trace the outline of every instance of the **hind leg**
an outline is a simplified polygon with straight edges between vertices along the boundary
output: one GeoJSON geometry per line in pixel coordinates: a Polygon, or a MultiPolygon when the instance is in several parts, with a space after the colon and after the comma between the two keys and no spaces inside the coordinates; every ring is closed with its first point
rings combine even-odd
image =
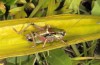
{"type": "Polygon", "coordinates": [[[46,31],[48,34],[48,29],[51,27],[48,25],[46,25],[42,27],[43,26],[39,26],[33,23],[34,24],[30,24],[33,25],[37,30],[42,31],[46,31]]]}
{"type": "Polygon", "coordinates": [[[47,42],[47,38],[44,42],[43,46],[44,48],[47,42]]]}
{"type": "Polygon", "coordinates": [[[60,41],[63,42],[65,44],[66,44],[68,43],[63,40],[60,41]]]}
{"type": "Polygon", "coordinates": [[[67,41],[62,40],[64,39],[58,38],[58,41],[59,39],[62,43],[67,44],[67,41]]]}
{"type": "Polygon", "coordinates": [[[33,34],[31,32],[32,40],[34,41],[32,41],[34,45],[35,46],[31,46],[34,47],[36,46],[35,38],[33,34]]]}

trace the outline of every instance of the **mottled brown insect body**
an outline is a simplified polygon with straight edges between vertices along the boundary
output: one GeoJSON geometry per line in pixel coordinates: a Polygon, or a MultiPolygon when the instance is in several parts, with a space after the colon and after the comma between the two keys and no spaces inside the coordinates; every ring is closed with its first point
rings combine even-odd
{"type": "Polygon", "coordinates": [[[63,40],[63,38],[65,35],[66,34],[64,30],[50,27],[51,26],[46,26],[42,27],[38,26],[33,23],[31,24],[30,24],[22,31],[24,32],[26,28],[30,26],[31,25],[37,29],[37,31],[30,31],[32,32],[25,35],[27,40],[30,42],[33,42],[35,47],[37,45],[35,44],[44,43],[43,46],[44,47],[47,42],[52,42],[61,40],[61,41],[65,43],[63,40]]]}

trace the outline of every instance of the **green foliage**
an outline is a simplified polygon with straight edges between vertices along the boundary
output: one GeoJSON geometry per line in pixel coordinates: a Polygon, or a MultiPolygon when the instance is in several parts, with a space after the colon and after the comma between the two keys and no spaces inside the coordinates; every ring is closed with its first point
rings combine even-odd
{"type": "Polygon", "coordinates": [[[11,58],[6,59],[7,63],[7,65],[18,65],[16,64],[21,65],[32,65],[34,60],[34,56],[32,55],[28,56],[23,56],[19,57],[11,58]]]}
{"type": "Polygon", "coordinates": [[[0,3],[0,19],[5,21],[1,22],[0,23],[0,59],[7,58],[6,61],[5,59],[1,62],[8,63],[5,65],[100,65],[99,59],[100,55],[95,53],[99,51],[96,51],[97,45],[100,41],[99,41],[95,39],[100,39],[100,16],[99,18],[100,12],[100,0],[1,0],[0,3]],[[54,42],[51,44],[47,43],[45,47],[46,48],[42,48],[43,43],[38,45],[34,48],[30,48],[33,44],[25,40],[25,36],[24,35],[30,31],[34,31],[34,28],[30,27],[27,32],[21,35],[18,34],[14,32],[12,28],[14,27],[15,28],[18,30],[20,30],[22,26],[26,26],[28,22],[35,22],[38,26],[50,25],[60,29],[64,29],[67,33],[64,39],[65,41],[67,38],[67,44],[69,45],[66,45],[61,42],[54,42]],[[86,14],[85,16],[79,15],[68,15],[50,16],[53,15],[57,15],[59,14],[86,14]],[[49,56],[46,53],[48,52],[42,52],[45,51],[49,51],[47,50],[51,50],[49,56]],[[45,18],[31,18],[34,17],[43,17],[45,16],[49,16],[45,18]],[[87,14],[90,15],[91,12],[91,15],[97,15],[99,16],[87,16],[87,14]],[[17,19],[15,20],[10,20],[6,21],[6,20],[7,19],[17,19]],[[62,47],[64,47],[64,50],[62,49],[56,49],[62,47]],[[15,57],[13,58],[8,58],[9,57],[15,57]],[[66,48],[65,46],[70,46],[66,48]],[[25,56],[23,55],[28,55],[30,56],[25,56]],[[16,56],[20,56],[21,57],[16,57],[16,56]],[[30,54],[34,54],[33,55],[29,55],[30,54]],[[65,49],[66,53],[64,52],[65,49]],[[19,19],[22,18],[24,19],[19,19]],[[89,41],[92,40],[94,41],[89,41]],[[85,42],[88,41],[90,42],[85,42]],[[55,49],[57,50],[52,50],[55,49]]]}
{"type": "Polygon", "coordinates": [[[92,12],[92,15],[100,15],[100,10],[99,12],[100,7],[99,3],[100,4],[100,3],[96,2],[98,1],[95,1],[94,4],[93,8],[91,12],[92,12]]]}
{"type": "Polygon", "coordinates": [[[3,2],[0,1],[0,15],[4,15],[6,11],[6,9],[3,2]]]}
{"type": "Polygon", "coordinates": [[[15,4],[17,0],[2,0],[6,5],[10,6],[15,4]]]}
{"type": "Polygon", "coordinates": [[[48,64],[53,65],[57,65],[55,64],[60,65],[72,65],[72,61],[70,57],[65,53],[63,49],[58,49],[50,51],[50,55],[47,57],[48,63],[48,64]]]}

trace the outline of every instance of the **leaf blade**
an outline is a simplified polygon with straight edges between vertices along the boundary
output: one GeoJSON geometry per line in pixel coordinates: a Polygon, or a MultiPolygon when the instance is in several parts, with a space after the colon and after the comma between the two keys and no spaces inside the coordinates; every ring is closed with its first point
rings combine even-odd
{"type": "MultiPolygon", "coordinates": [[[[74,44],[82,42],[87,41],[98,39],[100,38],[100,26],[99,21],[100,17],[94,16],[89,16],[73,15],[54,15],[56,16],[51,16],[43,18],[33,18],[19,19],[11,20],[0,22],[0,41],[1,39],[0,44],[0,59],[6,58],[9,57],[21,56],[26,55],[37,53],[45,51],[54,49],[63,47],[74,44]],[[46,44],[44,48],[43,49],[42,44],[37,45],[35,48],[32,47],[33,43],[31,43],[26,40],[24,35],[20,35],[16,33],[13,29],[13,27],[17,29],[18,30],[20,30],[23,25],[23,24],[28,25],[26,24],[31,22],[35,22],[34,23],[40,26],[49,25],[50,25],[57,28],[64,29],[65,31],[70,33],[71,34],[67,34],[65,38],[67,41],[67,45],[64,44],[58,41],[59,42],[53,42],[52,44],[48,43],[46,44]],[[88,23],[84,23],[84,21],[86,22],[88,23]],[[55,20],[56,24],[54,22],[55,20]],[[79,21],[78,23],[76,22],[79,21]],[[69,32],[68,30],[69,28],[69,32]],[[81,33],[80,31],[81,29],[81,33]]],[[[32,30],[34,29],[29,29],[32,30]]]]}

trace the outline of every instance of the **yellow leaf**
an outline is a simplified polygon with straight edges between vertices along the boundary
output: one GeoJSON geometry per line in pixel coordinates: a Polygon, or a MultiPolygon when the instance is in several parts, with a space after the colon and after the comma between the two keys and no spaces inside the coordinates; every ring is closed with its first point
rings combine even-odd
{"type": "MultiPolygon", "coordinates": [[[[27,55],[41,52],[54,49],[63,47],[74,44],[82,42],[87,41],[98,39],[100,38],[100,17],[96,16],[79,15],[56,15],[52,16],[37,18],[25,18],[21,19],[7,20],[1,22],[0,20],[0,59],[7,58],[7,57],[11,57],[27,55]],[[13,27],[17,30],[19,31],[24,24],[24,27],[27,26],[28,23],[32,23],[32,22],[39,26],[51,25],[49,26],[54,27],[56,28],[65,30],[66,34],[65,38],[63,39],[66,40],[67,40],[66,44],[62,43],[61,41],[49,43],[47,43],[43,49],[42,45],[43,47],[43,43],[39,44],[38,43],[36,47],[33,47],[33,43],[30,42],[26,40],[25,36],[26,32],[25,34],[17,34],[13,29],[13,27]]],[[[33,27],[32,26],[28,28],[27,31],[35,31],[33,27]]]]}

